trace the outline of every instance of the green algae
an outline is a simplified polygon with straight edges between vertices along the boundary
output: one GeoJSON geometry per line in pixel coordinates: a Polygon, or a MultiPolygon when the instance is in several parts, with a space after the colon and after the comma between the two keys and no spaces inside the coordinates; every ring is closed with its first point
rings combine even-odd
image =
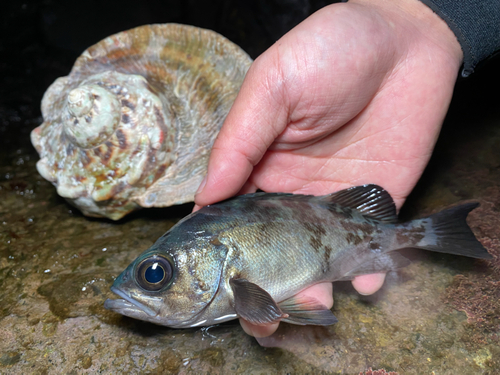
{"type": "Polygon", "coordinates": [[[179,354],[175,353],[170,350],[165,350],[161,352],[159,360],[159,373],[174,374],[178,373],[182,365],[182,359],[179,354]]]}
{"type": "Polygon", "coordinates": [[[72,318],[82,316],[86,316],[90,313],[96,302],[96,299],[100,300],[101,306],[105,299],[105,295],[113,281],[109,276],[107,280],[100,277],[100,274],[85,274],[74,273],[70,274],[63,274],[56,277],[54,281],[41,285],[36,291],[48,300],[50,309],[53,314],[62,319],[72,318]]]}
{"type": "Polygon", "coordinates": [[[225,362],[224,357],[224,353],[222,349],[214,347],[210,347],[203,350],[198,354],[200,358],[201,359],[208,362],[211,366],[218,367],[222,366],[225,362]]]}
{"type": "Polygon", "coordinates": [[[80,358],[81,367],[84,369],[89,369],[92,365],[92,357],[87,355],[85,355],[80,358]]]}
{"type": "Polygon", "coordinates": [[[22,354],[18,352],[14,351],[9,351],[5,353],[3,353],[0,357],[0,364],[7,367],[11,366],[17,363],[18,363],[21,358],[22,354]]]}

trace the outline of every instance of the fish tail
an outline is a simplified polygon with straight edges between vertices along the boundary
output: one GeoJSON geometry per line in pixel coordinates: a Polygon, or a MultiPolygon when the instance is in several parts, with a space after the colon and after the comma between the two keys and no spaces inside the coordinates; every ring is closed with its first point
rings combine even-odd
{"type": "Polygon", "coordinates": [[[479,206],[479,203],[474,202],[468,203],[447,209],[432,215],[427,218],[421,220],[426,224],[427,228],[425,237],[414,247],[432,251],[476,258],[488,259],[493,258],[476,238],[467,223],[466,218],[469,212],[479,206]]]}

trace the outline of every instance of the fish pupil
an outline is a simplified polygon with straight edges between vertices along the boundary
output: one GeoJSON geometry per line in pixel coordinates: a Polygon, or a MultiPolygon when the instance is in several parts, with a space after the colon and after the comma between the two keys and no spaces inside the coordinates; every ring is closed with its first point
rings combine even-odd
{"type": "Polygon", "coordinates": [[[147,282],[154,284],[159,282],[162,281],[165,275],[165,272],[162,266],[157,262],[156,262],[147,268],[144,275],[147,282]]]}
{"type": "Polygon", "coordinates": [[[169,259],[161,255],[154,255],[140,261],[135,270],[135,280],[140,287],[147,291],[155,292],[167,287],[173,278],[173,271],[174,271],[172,263],[169,259]]]}

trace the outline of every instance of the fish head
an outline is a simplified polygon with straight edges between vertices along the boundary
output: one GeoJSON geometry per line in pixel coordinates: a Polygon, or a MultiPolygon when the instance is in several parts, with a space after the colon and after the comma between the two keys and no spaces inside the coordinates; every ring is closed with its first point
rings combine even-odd
{"type": "Polygon", "coordinates": [[[175,236],[166,236],[159,239],[156,244],[142,254],[119,275],[110,290],[123,299],[110,300],[105,301],[105,308],[127,316],[161,325],[177,328],[188,327],[197,322],[214,299],[219,287],[225,254],[215,249],[201,237],[190,240],[177,241],[175,236]]]}

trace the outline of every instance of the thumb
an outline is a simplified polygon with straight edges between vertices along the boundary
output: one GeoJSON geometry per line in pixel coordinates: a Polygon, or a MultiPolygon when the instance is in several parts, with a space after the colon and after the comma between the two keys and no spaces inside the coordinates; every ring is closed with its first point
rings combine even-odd
{"type": "Polygon", "coordinates": [[[195,203],[200,206],[211,204],[230,197],[238,193],[245,184],[252,173],[254,167],[261,159],[275,139],[286,127],[288,119],[288,107],[285,100],[283,80],[273,46],[253,63],[246,76],[239,93],[229,113],[213,146],[209,160],[207,174],[195,197],[195,203]]]}

